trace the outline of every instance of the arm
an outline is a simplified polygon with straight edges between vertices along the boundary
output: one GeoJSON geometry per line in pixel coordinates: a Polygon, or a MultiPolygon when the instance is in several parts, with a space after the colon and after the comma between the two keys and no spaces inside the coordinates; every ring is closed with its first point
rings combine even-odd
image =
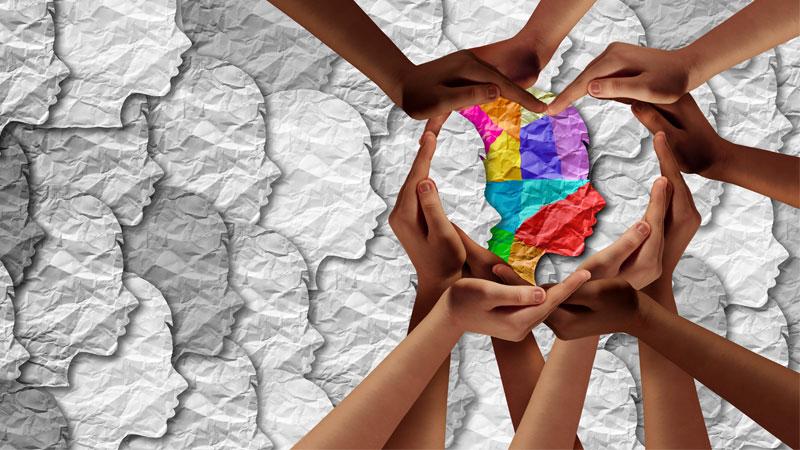
{"type": "Polygon", "coordinates": [[[796,207],[800,207],[800,158],[771,151],[758,149],[735,144],[720,137],[707,121],[691,96],[687,94],[671,105],[653,105],[635,102],[632,108],[635,115],[652,133],[663,132],[671,145],[673,154],[680,170],[689,173],[697,173],[704,177],[735,184],[796,207]]]}
{"type": "Polygon", "coordinates": [[[533,111],[544,111],[545,105],[495,70],[484,64],[467,52],[458,52],[418,66],[412,63],[353,0],[268,0],[309,31],[372,80],[399,106],[411,116],[419,119],[432,117],[474,104],[492,101],[500,95],[521,104],[533,111]]]}

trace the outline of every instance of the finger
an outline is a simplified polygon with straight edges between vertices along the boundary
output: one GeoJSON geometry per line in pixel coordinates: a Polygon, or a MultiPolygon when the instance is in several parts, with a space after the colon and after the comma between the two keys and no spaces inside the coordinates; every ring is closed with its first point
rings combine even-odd
{"type": "Polygon", "coordinates": [[[467,70],[465,74],[469,79],[473,79],[480,82],[492,83],[499,88],[499,95],[511,101],[519,104],[529,111],[542,113],[546,110],[547,105],[538,99],[532,94],[513,82],[491,66],[483,63],[479,61],[479,63],[471,66],[467,70]]]}
{"type": "Polygon", "coordinates": [[[533,286],[527,283],[523,286],[510,286],[498,283],[493,283],[492,295],[486,297],[486,304],[489,309],[511,307],[531,306],[540,305],[546,301],[546,293],[541,287],[533,286]]]}
{"type": "Polygon", "coordinates": [[[432,180],[427,179],[420,182],[417,188],[420,207],[427,225],[429,236],[435,236],[438,238],[453,233],[454,235],[454,230],[442,206],[438,192],[432,180]]]}
{"type": "Polygon", "coordinates": [[[424,130],[423,135],[420,139],[420,145],[422,145],[423,138],[426,132],[432,132],[437,138],[439,134],[443,125],[449,117],[450,111],[448,112],[431,118],[427,121],[424,130]]]}
{"type": "Polygon", "coordinates": [[[650,104],[641,102],[634,102],[631,109],[635,117],[652,133],[672,131],[674,128],[670,122],[654,107],[650,104]]]}
{"type": "Polygon", "coordinates": [[[646,221],[639,221],[626,230],[617,240],[610,245],[586,260],[579,268],[593,272],[597,272],[598,275],[602,273],[611,276],[616,275],[619,268],[623,263],[627,259],[643,244],[651,232],[651,227],[646,221]],[[611,275],[605,272],[610,272],[609,267],[615,269],[611,275]]]}
{"type": "Polygon", "coordinates": [[[649,203],[643,219],[651,227],[651,235],[656,236],[663,236],[664,220],[668,206],[670,202],[671,193],[670,184],[666,177],[659,177],[653,184],[651,190],[649,203]]]}
{"type": "Polygon", "coordinates": [[[683,178],[676,160],[667,140],[664,132],[657,132],[654,137],[654,147],[659,163],[661,172],[669,181],[672,187],[674,195],[689,189],[688,188],[683,178]]]}
{"type": "Polygon", "coordinates": [[[591,278],[591,273],[586,270],[580,269],[573,273],[560,283],[550,288],[547,292],[545,303],[549,308],[554,308],[567,299],[574,292],[591,278]]]}
{"type": "Polygon", "coordinates": [[[589,81],[598,78],[604,77],[612,74],[620,68],[620,63],[615,60],[607,58],[603,55],[601,55],[593,62],[548,105],[547,110],[547,115],[555,115],[561,112],[568,107],[575,101],[586,95],[589,81]]]}
{"type": "MultiPolygon", "coordinates": [[[[474,105],[487,103],[495,101],[500,95],[501,90],[495,84],[488,83],[484,84],[476,84],[464,86],[444,88],[441,94],[440,102],[436,109],[438,117],[451,111],[458,110],[474,105]]],[[[485,80],[478,80],[482,82],[485,80]]]]}
{"type": "Polygon", "coordinates": [[[644,101],[653,101],[653,96],[649,88],[646,83],[646,79],[641,76],[635,76],[633,77],[620,77],[600,78],[591,80],[588,84],[588,93],[594,97],[604,99],[621,98],[634,99],[644,101]]]}
{"type": "MultiPolygon", "coordinates": [[[[436,147],[436,137],[434,133],[426,131],[422,135],[420,139],[420,147],[417,153],[405,180],[398,195],[396,204],[400,204],[404,197],[406,197],[405,193],[409,191],[413,194],[416,190],[418,183],[429,176],[430,167],[436,147]]],[[[416,207],[416,198],[413,199],[412,206],[416,207]]]]}
{"type": "Polygon", "coordinates": [[[502,283],[509,285],[529,285],[531,284],[513,270],[513,268],[506,263],[501,261],[500,263],[496,264],[492,267],[492,272],[502,283]]]}

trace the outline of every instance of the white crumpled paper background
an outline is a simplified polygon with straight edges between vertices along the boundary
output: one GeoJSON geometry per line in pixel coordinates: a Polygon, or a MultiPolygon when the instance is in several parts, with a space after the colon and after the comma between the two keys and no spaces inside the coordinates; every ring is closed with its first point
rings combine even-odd
{"type": "MultiPolygon", "coordinates": [[[[423,124],[406,117],[376,85],[265,0],[6,0],[0,10],[0,352],[0,448],[289,448],[351,391],[404,337],[416,290],[416,274],[386,221],[416,151],[423,124]]],[[[800,211],[736,187],[687,175],[704,222],[672,278],[680,314],[709,329],[796,371],[800,366],[800,211]]],[[[692,93],[720,135],[735,142],[797,155],[800,151],[800,39],[795,39],[718,75],[692,93]]],[[[562,43],[535,85],[558,93],[613,40],[670,49],[685,45],[747,4],[746,0],[599,0],[562,43]]],[[[510,37],[523,26],[538,2],[483,0],[356,0],[414,63],[510,37]]],[[[584,98],[576,104],[590,131],[593,183],[609,203],[587,243],[587,255],[604,247],[643,213],[650,184],[659,173],[650,136],[624,105],[584,98]]],[[[578,434],[586,448],[641,448],[644,436],[636,339],[616,333],[601,338],[578,434]]],[[[489,338],[467,333],[452,352],[447,443],[450,448],[506,448],[513,432],[489,338]]],[[[453,114],[444,126],[431,170],[450,218],[481,243],[499,217],[483,198],[482,140],[467,120],[453,114]]],[[[722,448],[778,448],[780,442],[707,388],[696,383],[712,445],[722,448]]],[[[540,261],[536,278],[554,283],[583,259],[548,255],[540,261]]],[[[553,333],[542,325],[533,331],[546,356],[553,343],[553,333]]]]}

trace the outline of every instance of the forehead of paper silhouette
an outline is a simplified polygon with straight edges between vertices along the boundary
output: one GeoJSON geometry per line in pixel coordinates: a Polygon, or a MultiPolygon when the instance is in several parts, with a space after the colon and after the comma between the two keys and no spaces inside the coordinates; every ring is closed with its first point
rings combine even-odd
{"type": "MultiPolygon", "coordinates": [[[[473,123],[482,137],[485,148],[484,164],[487,178],[486,197],[502,216],[501,222],[493,228],[488,248],[508,262],[526,280],[533,282],[536,263],[544,253],[553,253],[568,256],[577,256],[583,251],[585,238],[591,235],[596,215],[605,205],[605,201],[589,182],[588,130],[574,106],[555,116],[547,116],[529,111],[517,104],[503,98],[493,102],[464,109],[460,113],[473,123]]],[[[545,102],[552,100],[553,94],[531,88],[531,92],[545,102]]]]}
{"type": "Polygon", "coordinates": [[[13,335],[14,321],[14,309],[13,302],[14,290],[11,278],[1,261],[0,263],[0,383],[6,382],[14,380],[20,375],[19,368],[22,363],[29,358],[29,354],[13,335]]]}

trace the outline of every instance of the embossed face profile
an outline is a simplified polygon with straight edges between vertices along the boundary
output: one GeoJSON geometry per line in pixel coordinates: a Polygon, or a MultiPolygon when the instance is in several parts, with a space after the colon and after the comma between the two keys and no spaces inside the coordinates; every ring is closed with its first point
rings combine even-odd
{"type": "Polygon", "coordinates": [[[333,96],[311,90],[298,90],[275,93],[266,98],[268,139],[267,154],[280,168],[282,175],[273,186],[274,192],[260,222],[265,228],[275,230],[290,239],[298,248],[308,264],[310,288],[314,290],[317,266],[325,258],[331,256],[354,259],[364,254],[366,241],[372,236],[377,223],[376,217],[387,208],[384,203],[372,189],[370,183],[372,168],[366,145],[370,142],[369,132],[360,116],[353,108],[333,96]]]}
{"type": "Polygon", "coordinates": [[[13,303],[14,289],[11,279],[4,266],[0,262],[0,383],[9,382],[16,379],[20,375],[19,368],[22,363],[29,357],[29,354],[14,336],[14,307],[13,303]]]}
{"type": "Polygon", "coordinates": [[[75,448],[116,449],[125,436],[131,435],[159,437],[165,433],[168,419],[174,415],[174,409],[178,404],[178,395],[187,388],[187,383],[172,366],[172,338],[169,326],[172,320],[168,305],[156,288],[137,276],[125,273],[124,284],[138,299],[140,305],[130,314],[130,321],[114,355],[107,357],[80,355],[73,362],[70,369],[70,387],[52,391],[69,424],[68,445],[75,448]]]}

